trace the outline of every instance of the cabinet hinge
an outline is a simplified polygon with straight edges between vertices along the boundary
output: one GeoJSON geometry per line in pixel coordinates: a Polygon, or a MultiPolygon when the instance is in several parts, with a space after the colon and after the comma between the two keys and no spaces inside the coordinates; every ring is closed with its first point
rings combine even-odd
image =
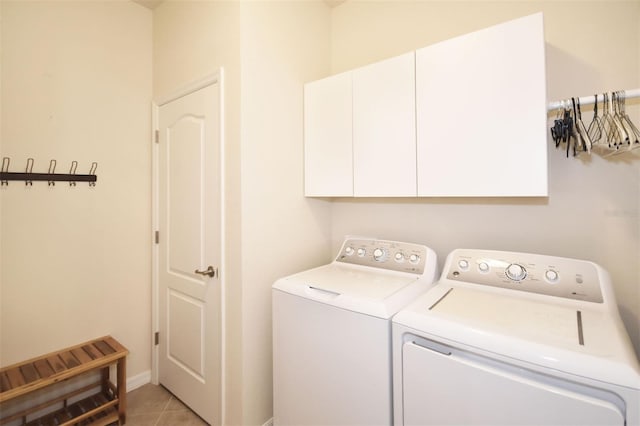
{"type": "Polygon", "coordinates": [[[159,244],[159,240],[160,236],[159,235],[159,231],[155,231],[155,244],[159,244]]]}
{"type": "Polygon", "coordinates": [[[155,345],[159,345],[159,332],[155,332],[154,337],[154,343],[155,345]]]}
{"type": "Polygon", "coordinates": [[[155,130],[155,134],[154,139],[155,139],[155,143],[159,143],[159,130],[155,130]]]}

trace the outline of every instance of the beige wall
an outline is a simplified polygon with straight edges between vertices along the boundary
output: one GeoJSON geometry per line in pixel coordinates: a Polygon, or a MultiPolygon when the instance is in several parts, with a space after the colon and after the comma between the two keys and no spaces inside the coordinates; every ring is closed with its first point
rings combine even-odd
{"type": "MultiPolygon", "coordinates": [[[[602,265],[611,273],[622,316],[636,349],[640,354],[640,155],[608,161],[594,155],[588,160],[568,159],[547,140],[549,148],[549,197],[540,199],[414,199],[336,200],[332,212],[333,245],[336,249],[344,234],[352,233],[425,243],[435,249],[442,264],[447,253],[457,247],[497,249],[532,252],[592,260],[602,265]]],[[[540,11],[544,12],[547,53],[548,101],[574,96],[585,96],[599,92],[640,87],[640,2],[590,1],[452,2],[420,1],[416,2],[394,1],[373,2],[351,0],[332,10],[332,72],[342,71],[501,22],[540,11]]],[[[640,122],[640,101],[630,111],[640,122]]]]}
{"type": "Polygon", "coordinates": [[[243,2],[242,27],[242,146],[241,151],[242,175],[243,351],[243,425],[261,425],[272,416],[271,286],[276,279],[326,262],[330,253],[329,202],[303,198],[303,126],[302,115],[303,83],[318,78],[328,72],[329,44],[329,9],[321,2],[291,2],[243,2]]]}
{"type": "Polygon", "coordinates": [[[274,1],[264,2],[187,2],[167,1],[154,11],[154,97],[160,97],[223,66],[225,74],[225,141],[226,159],[225,209],[227,221],[225,236],[227,262],[222,272],[226,292],[226,425],[261,425],[272,416],[271,353],[271,286],[278,277],[325,262],[329,255],[330,227],[330,205],[327,201],[308,200],[303,197],[302,146],[302,83],[322,77],[329,72],[329,10],[323,2],[274,1]]]}
{"type": "Polygon", "coordinates": [[[109,333],[130,349],[128,377],[148,373],[150,366],[150,189],[151,11],[133,3],[105,1],[85,2],[16,2],[3,0],[0,4],[2,16],[2,104],[1,156],[11,157],[11,171],[23,171],[28,157],[35,159],[34,172],[47,172],[50,159],[57,159],[57,173],[67,173],[72,159],[79,162],[77,173],[88,173],[92,162],[98,163],[96,188],[80,182],[75,188],[61,181],[53,189],[44,182],[36,182],[29,188],[22,182],[11,182],[0,190],[1,215],[0,230],[0,364],[5,365],[109,333]]]}

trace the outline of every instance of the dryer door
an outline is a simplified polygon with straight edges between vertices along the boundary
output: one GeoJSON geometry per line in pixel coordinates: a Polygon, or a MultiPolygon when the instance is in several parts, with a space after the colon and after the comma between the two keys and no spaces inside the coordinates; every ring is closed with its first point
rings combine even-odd
{"type": "Polygon", "coordinates": [[[625,425],[623,401],[613,393],[570,382],[504,363],[420,338],[404,343],[402,356],[403,368],[403,425],[605,425],[625,425]]]}

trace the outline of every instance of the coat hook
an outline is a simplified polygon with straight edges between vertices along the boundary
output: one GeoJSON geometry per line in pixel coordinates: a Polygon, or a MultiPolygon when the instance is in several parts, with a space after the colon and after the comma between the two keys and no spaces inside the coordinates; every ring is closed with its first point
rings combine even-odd
{"type": "MultiPolygon", "coordinates": [[[[55,173],[56,163],[57,163],[55,159],[51,159],[50,162],[48,173],[49,174],[51,175],[55,173]]],[[[48,186],[55,186],[55,181],[51,180],[48,181],[48,186]]]]}
{"type": "MultiPolygon", "coordinates": [[[[71,175],[75,175],[76,173],[77,166],[78,162],[74,160],[73,162],[72,160],[71,167],[69,173],[71,175]]],[[[76,182],[75,181],[70,179],[69,184],[71,186],[76,186],[76,182]]]]}
{"type": "MultiPolygon", "coordinates": [[[[34,159],[32,158],[28,158],[27,160],[27,164],[25,169],[25,173],[28,174],[32,174],[32,171],[34,163],[34,159]]],[[[25,185],[28,186],[33,186],[33,181],[29,179],[25,179],[25,185]]]]}
{"type": "MultiPolygon", "coordinates": [[[[91,168],[89,174],[91,175],[95,175],[97,168],[97,162],[92,162],[91,168]]],[[[89,181],[89,186],[96,186],[96,181],[91,181],[90,183],[89,181]]]]}
{"type": "MultiPolygon", "coordinates": [[[[2,167],[0,170],[3,173],[8,173],[9,171],[10,158],[8,157],[3,157],[2,163],[2,167]]],[[[3,186],[7,185],[8,187],[8,180],[4,179],[3,178],[0,182],[0,186],[3,186]]]]}

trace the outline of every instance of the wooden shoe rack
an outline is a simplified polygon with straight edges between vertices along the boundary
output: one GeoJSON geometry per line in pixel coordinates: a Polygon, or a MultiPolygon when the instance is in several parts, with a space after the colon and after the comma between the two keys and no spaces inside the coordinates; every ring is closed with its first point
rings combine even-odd
{"type": "Polygon", "coordinates": [[[103,426],[115,424],[124,425],[126,420],[126,363],[127,349],[109,335],[0,369],[0,425],[17,423],[29,426],[59,426],[84,425],[103,426]],[[4,415],[3,405],[9,401],[14,401],[20,398],[27,398],[34,392],[86,373],[93,372],[100,370],[100,377],[98,381],[61,395],[55,392],[49,392],[54,396],[43,403],[39,402],[27,409],[4,415]],[[110,381],[109,368],[112,364],[116,366],[116,385],[110,381]],[[36,418],[36,413],[47,411],[45,415],[36,418]],[[82,399],[78,400],[83,393],[82,399]]]}

